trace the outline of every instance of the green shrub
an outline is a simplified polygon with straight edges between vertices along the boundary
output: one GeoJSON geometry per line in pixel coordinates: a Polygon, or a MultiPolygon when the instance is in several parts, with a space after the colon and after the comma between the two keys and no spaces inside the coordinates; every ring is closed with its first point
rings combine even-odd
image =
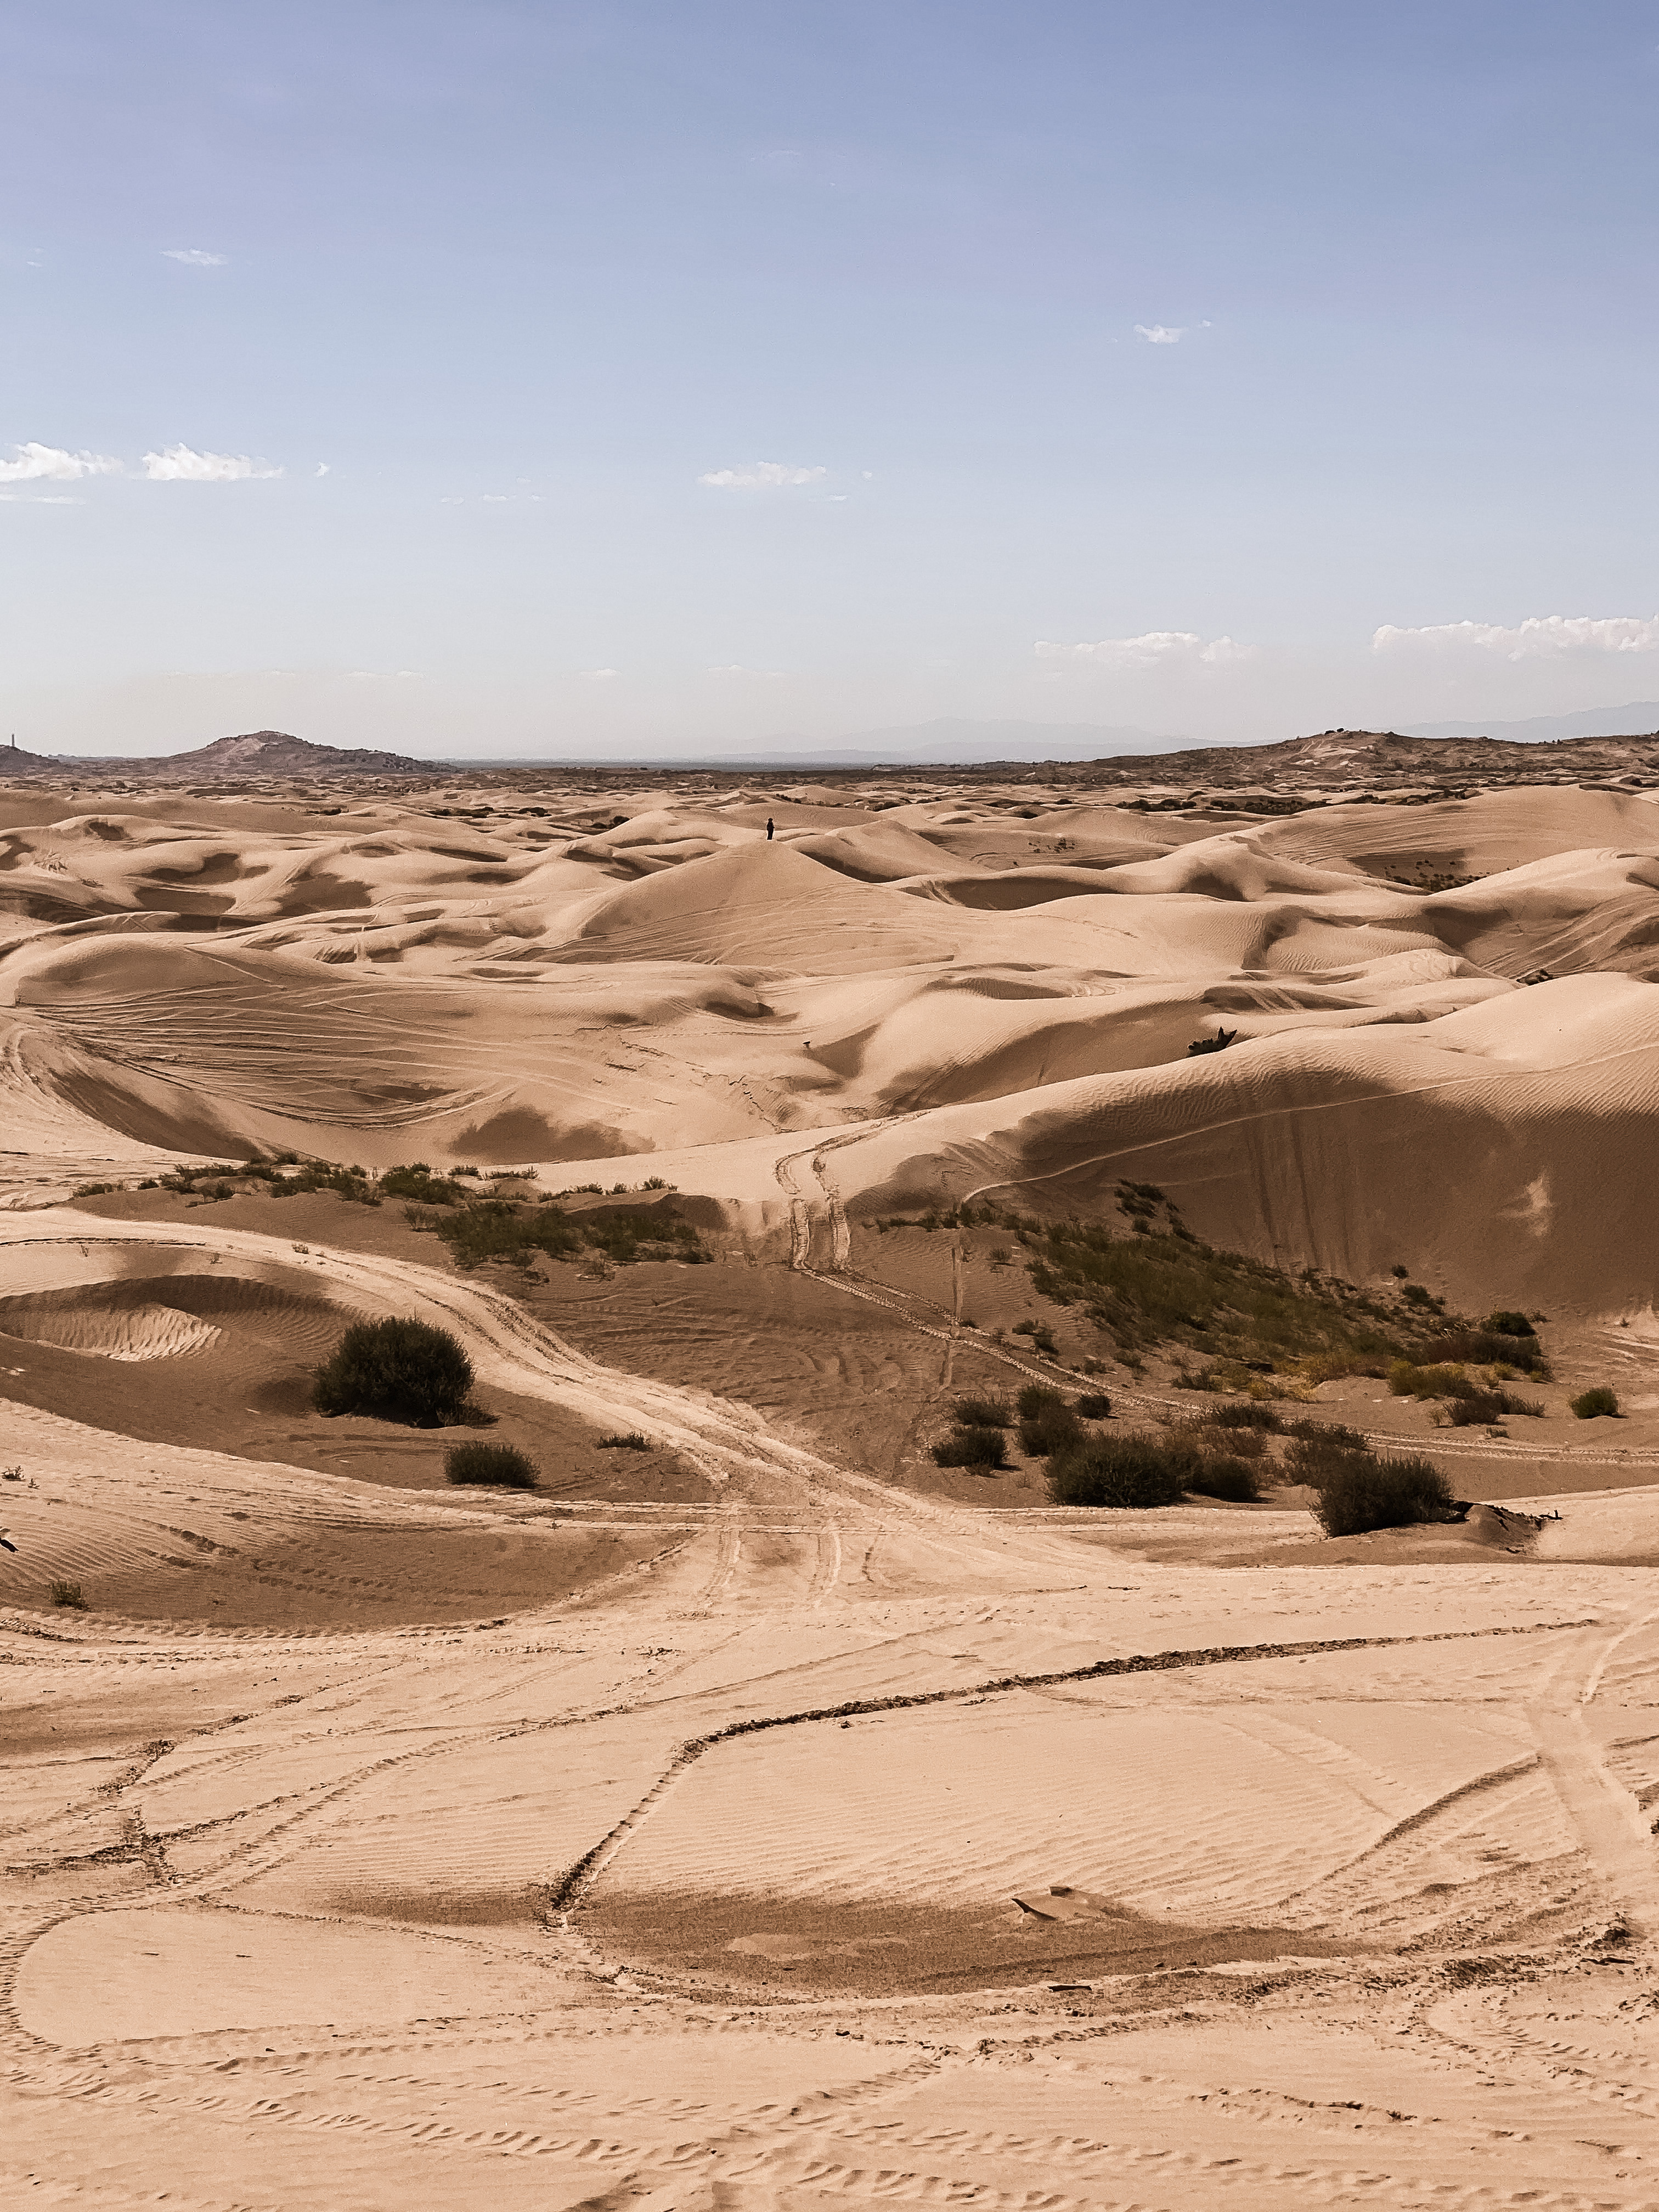
{"type": "Polygon", "coordinates": [[[1190,1447],[1170,1443],[1142,1431],[1116,1436],[1089,1436],[1050,1458],[1047,1473],[1048,1493],[1056,1504],[1141,1510],[1174,1504],[1183,1494],[1200,1469],[1199,1455],[1190,1447]]]}
{"type": "Polygon", "coordinates": [[[356,1412],[424,1426],[435,1426],[458,1419],[474,1381],[471,1364],[459,1341],[447,1331],[413,1318],[356,1323],[349,1328],[316,1379],[313,1401],[318,1411],[330,1416],[356,1412]]]}
{"type": "Polygon", "coordinates": [[[447,1481],[459,1485],[483,1485],[524,1489],[534,1489],[538,1479],[538,1468],[525,1454],[512,1446],[480,1443],[466,1443],[452,1448],[446,1455],[445,1472],[447,1481]]]}
{"type": "Polygon", "coordinates": [[[48,1601],[52,1607],[80,1610],[88,1609],[80,1583],[64,1580],[53,1580],[48,1586],[48,1601]]]}
{"type": "Polygon", "coordinates": [[[1498,1310],[1489,1316],[1484,1325],[1486,1330],[1496,1334],[1520,1337],[1530,1337],[1535,1334],[1533,1323],[1525,1313],[1517,1310],[1498,1310]]]}
{"type": "Polygon", "coordinates": [[[1000,1428],[972,1425],[956,1428],[950,1437],[931,1447],[933,1459],[939,1467],[978,1467],[1000,1469],[1006,1466],[1006,1441],[1000,1428]]]}
{"type": "Polygon", "coordinates": [[[1107,1394],[1096,1392],[1080,1395],[1075,1401],[1075,1412],[1085,1419],[1095,1420],[1109,1419],[1111,1410],[1111,1400],[1107,1394]]]}
{"type": "Polygon", "coordinates": [[[1461,1517],[1444,1475],[1425,1457],[1380,1458],[1366,1449],[1334,1458],[1320,1479],[1314,1510],[1328,1537],[1354,1535],[1381,1528],[1450,1521],[1461,1517]]]}
{"type": "Polygon", "coordinates": [[[641,1452],[647,1452],[652,1449],[648,1439],[639,1431],[616,1432],[601,1436],[598,1440],[596,1448],[604,1449],[623,1449],[641,1452]]]}
{"type": "Polygon", "coordinates": [[[957,1400],[954,1410],[954,1418],[958,1426],[1005,1429],[1012,1425],[1013,1416],[1006,1401],[968,1397],[957,1400]]]}
{"type": "Polygon", "coordinates": [[[1597,1386],[1586,1390],[1571,1401],[1571,1409],[1576,1417],[1583,1419],[1604,1416],[1618,1416],[1620,1412],[1618,1399],[1613,1390],[1605,1386],[1597,1386]]]}
{"type": "Polygon", "coordinates": [[[1257,1471],[1240,1457],[1229,1455],[1206,1459],[1187,1485],[1188,1492],[1228,1502],[1258,1503],[1261,1493],[1257,1471]]]}

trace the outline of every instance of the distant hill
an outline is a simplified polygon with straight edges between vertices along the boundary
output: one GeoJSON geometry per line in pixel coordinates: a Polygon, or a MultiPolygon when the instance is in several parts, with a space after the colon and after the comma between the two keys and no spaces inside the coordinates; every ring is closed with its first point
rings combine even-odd
{"type": "Polygon", "coordinates": [[[1456,721],[1408,726],[1406,734],[1428,738],[1490,737],[1497,739],[1533,744],[1576,738],[1642,735],[1659,729],[1659,702],[1636,702],[1614,708],[1596,708],[1510,721],[1456,721]]]}
{"type": "Polygon", "coordinates": [[[1260,787],[1346,790],[1415,785],[1449,787],[1498,783],[1627,780],[1639,783],[1659,779],[1659,727],[1649,735],[1576,738],[1527,744],[1487,737],[1426,738],[1398,732],[1333,730],[1273,744],[1217,747],[1097,760],[1083,778],[1094,784],[1168,785],[1191,790],[1260,787]]]}
{"type": "Polygon", "coordinates": [[[433,775],[442,766],[390,751],[318,744],[275,730],[224,738],[182,753],[155,757],[42,757],[18,748],[0,747],[0,775],[118,776],[125,780],[158,776],[171,781],[336,775],[433,775]]]}

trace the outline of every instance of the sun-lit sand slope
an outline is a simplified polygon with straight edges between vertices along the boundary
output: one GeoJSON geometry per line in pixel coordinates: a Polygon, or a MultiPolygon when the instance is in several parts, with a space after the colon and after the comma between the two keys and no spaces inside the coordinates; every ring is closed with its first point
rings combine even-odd
{"type": "Polygon", "coordinates": [[[1408,1247],[1455,1297],[1501,1271],[1521,1294],[1609,1305],[1645,1298],[1641,1250],[1659,1224],[1650,1125],[1659,1043],[1659,809],[1642,795],[1539,788],[1420,805],[1336,805],[1268,822],[1145,813],[988,793],[872,805],[714,793],[605,805],[351,805],[155,797],[64,814],[50,793],[14,795],[0,866],[5,1097],[16,1160],[41,1152],[87,1172],[154,1148],[192,1153],[289,1148],[360,1160],[596,1164],[645,1153],[738,1210],[752,1231],[784,1230],[801,1179],[779,1165],[803,1133],[838,1133],[808,1202],[823,1218],[984,1191],[1038,1211],[1092,1206],[1122,1176],[1158,1181],[1209,1237],[1363,1278],[1408,1247]],[[1189,1060],[1189,1044],[1224,1029],[1237,1038],[1226,1053],[1189,1060]]]}
{"type": "MultiPolygon", "coordinates": [[[[911,779],[889,788],[379,794],[0,792],[0,2203],[127,2212],[829,2212],[892,2203],[1028,2212],[1659,2209],[1659,1496],[1651,1473],[1659,1030],[1659,810],[1616,791],[1504,791],[1426,805],[1342,804],[1262,820],[911,779]],[[905,1488],[865,1440],[1056,1366],[958,1322],[943,1262],[860,1223],[975,1194],[1030,1212],[1103,1216],[1120,1178],[1156,1182],[1203,1237],[1375,1285],[1399,1259],[1459,1305],[1542,1304],[1630,1389],[1631,1422],[1572,1423],[1557,1383],[1539,1441],[1447,1433],[1458,1485],[1512,1462],[1568,1483],[1458,1523],[1326,1544],[1295,1499],[1091,1516],[1010,1486],[994,1510],[905,1488]],[[539,1165],[544,1188],[662,1176],[724,1225],[719,1266],[464,1273],[399,1213],[331,1198],[71,1193],[257,1150],[348,1162],[539,1165]],[[431,1320],[462,1340],[489,1407],[547,1440],[537,1492],[445,1486],[441,1436],[312,1412],[307,1373],[353,1319],[431,1320]]],[[[1442,1443],[1373,1376],[1322,1386],[1334,1415],[1442,1443]]],[[[1112,1373],[1116,1419],[1153,1414],[1161,1383],[1112,1373]]]]}

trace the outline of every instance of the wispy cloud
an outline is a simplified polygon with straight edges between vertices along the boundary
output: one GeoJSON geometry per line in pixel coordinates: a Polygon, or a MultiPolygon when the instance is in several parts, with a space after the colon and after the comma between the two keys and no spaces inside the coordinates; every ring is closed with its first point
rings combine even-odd
{"type": "Polygon", "coordinates": [[[1629,653],[1659,650],[1659,617],[1575,617],[1553,616],[1526,618],[1514,627],[1467,621],[1417,628],[1382,625],[1372,635],[1373,650],[1382,652],[1412,647],[1468,646],[1516,661],[1577,652],[1629,653]]]}
{"type": "Polygon", "coordinates": [[[1137,324],[1134,327],[1135,335],[1143,342],[1156,345],[1175,345],[1188,333],[1186,326],[1175,327],[1159,325],[1149,325],[1137,324]]]}
{"type": "Polygon", "coordinates": [[[314,474],[319,478],[324,477],[331,472],[331,465],[319,461],[315,465],[314,474]]]}
{"type": "Polygon", "coordinates": [[[719,489],[766,489],[798,487],[823,481],[829,473],[826,468],[785,465],[775,462],[758,461],[702,474],[696,480],[700,486],[719,489]]]}
{"type": "Polygon", "coordinates": [[[198,452],[181,443],[157,452],[148,453],[143,457],[146,477],[152,481],[216,483],[277,477],[283,474],[283,468],[263,459],[242,455],[228,455],[198,452]]]}
{"type": "Polygon", "coordinates": [[[13,459],[0,459],[0,482],[52,481],[77,481],[89,476],[119,473],[124,466],[120,459],[85,451],[72,452],[32,441],[15,447],[13,459]]]}
{"type": "Polygon", "coordinates": [[[200,268],[227,266],[228,256],[199,248],[163,249],[164,257],[189,266],[200,268]]]}
{"type": "Polygon", "coordinates": [[[1171,665],[1219,665],[1254,657],[1255,647],[1237,644],[1229,635],[1206,641],[1195,632],[1156,631],[1133,637],[1070,643],[1038,640],[1034,649],[1038,659],[1060,660],[1121,670],[1143,669],[1171,665]]]}
{"type": "Polygon", "coordinates": [[[595,667],[575,672],[580,678],[590,682],[601,683],[617,679],[620,672],[613,667],[595,667]]]}
{"type": "Polygon", "coordinates": [[[781,672],[754,668],[740,664],[713,665],[706,670],[706,674],[715,678],[770,681],[781,680],[781,672]]]}

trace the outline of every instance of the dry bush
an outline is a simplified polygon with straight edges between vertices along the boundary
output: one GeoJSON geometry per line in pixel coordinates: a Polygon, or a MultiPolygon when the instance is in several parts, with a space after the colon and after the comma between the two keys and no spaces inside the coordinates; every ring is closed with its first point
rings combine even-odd
{"type": "Polygon", "coordinates": [[[1059,1392],[1037,1385],[1027,1385],[1018,1395],[1020,1449],[1029,1455],[1047,1457],[1079,1442],[1083,1435],[1081,1424],[1059,1392]]]}
{"type": "Polygon", "coordinates": [[[447,1331],[410,1317],[358,1323],[349,1327],[315,1380],[313,1401],[318,1411],[330,1416],[357,1412],[428,1427],[459,1419],[474,1378],[471,1362],[459,1341],[447,1331]]]}
{"type": "Polygon", "coordinates": [[[1586,1390],[1571,1401],[1571,1409],[1575,1416],[1582,1419],[1606,1416],[1617,1417],[1620,1412],[1619,1401],[1613,1390],[1605,1386],[1598,1386],[1586,1390]]]}
{"type": "Polygon", "coordinates": [[[958,1426],[1003,1429],[1012,1426],[1014,1416],[1006,1401],[966,1397],[957,1401],[953,1416],[958,1426]]]}
{"type": "Polygon", "coordinates": [[[1320,1480],[1314,1511],[1328,1537],[1348,1536],[1387,1528],[1453,1521],[1462,1517],[1443,1474],[1425,1457],[1380,1458],[1368,1450],[1347,1455],[1329,1464],[1320,1480]]]}
{"type": "Polygon", "coordinates": [[[1201,1468],[1199,1455],[1189,1445],[1164,1440],[1146,1432],[1131,1432],[1118,1436],[1090,1436],[1054,1455],[1048,1465],[1048,1486],[1051,1498],[1056,1504],[1143,1510],[1177,1504],[1201,1468]]]}
{"type": "Polygon", "coordinates": [[[511,1446],[468,1442],[453,1448],[446,1455],[445,1468],[447,1480],[457,1485],[483,1485],[524,1489],[534,1489],[538,1480],[538,1468],[524,1453],[511,1446]]]}
{"type": "Polygon", "coordinates": [[[981,1425],[970,1425],[957,1428],[951,1436],[930,1448],[933,1460],[939,1467],[965,1467],[1001,1468],[1007,1466],[1005,1439],[1000,1428],[981,1425]]]}

